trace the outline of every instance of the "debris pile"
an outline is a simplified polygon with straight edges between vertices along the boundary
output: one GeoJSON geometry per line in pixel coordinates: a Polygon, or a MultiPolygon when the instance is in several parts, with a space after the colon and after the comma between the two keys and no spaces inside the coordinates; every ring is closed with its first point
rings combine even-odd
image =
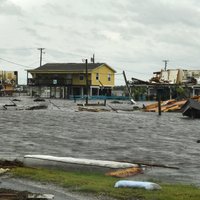
{"type": "Polygon", "coordinates": [[[186,116],[194,119],[196,118],[200,118],[200,101],[197,101],[193,99],[189,99],[182,107],[182,112],[183,116],[186,116]]]}
{"type": "MultiPolygon", "coordinates": [[[[161,111],[164,112],[181,112],[181,109],[183,105],[187,102],[187,99],[182,100],[178,101],[174,99],[170,99],[172,100],[162,101],[161,104],[161,111]]],[[[144,106],[143,110],[146,112],[158,112],[158,104],[157,102],[149,105],[144,106]]],[[[200,96],[194,96],[196,97],[192,97],[192,99],[196,99],[195,100],[200,102],[200,96]]]]}

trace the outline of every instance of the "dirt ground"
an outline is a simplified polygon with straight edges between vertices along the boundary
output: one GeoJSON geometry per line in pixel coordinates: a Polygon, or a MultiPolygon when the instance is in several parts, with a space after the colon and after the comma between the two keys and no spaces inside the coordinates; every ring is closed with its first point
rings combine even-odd
{"type": "Polygon", "coordinates": [[[9,161],[11,160],[0,160],[0,168],[7,168],[18,167],[22,167],[23,165],[24,164],[20,161],[15,159],[16,160],[9,161]]]}
{"type": "MultiPolygon", "coordinates": [[[[30,192],[26,191],[18,191],[9,189],[1,188],[0,189],[0,200],[27,200],[28,198],[28,193],[30,192]]],[[[10,161],[8,160],[0,160],[0,168],[4,168],[2,169],[8,168],[19,167],[23,166],[23,163],[17,160],[10,161]]]]}
{"type": "Polygon", "coordinates": [[[28,192],[26,191],[17,191],[9,189],[0,188],[0,200],[27,200],[28,198],[28,192]]]}
{"type": "MultiPolygon", "coordinates": [[[[52,199],[60,200],[113,200],[115,199],[103,196],[95,196],[87,194],[74,193],[70,192],[66,189],[54,185],[43,183],[32,181],[27,179],[15,178],[9,173],[0,173],[0,200],[41,200],[50,199],[52,198],[45,198],[44,195],[41,199],[40,196],[46,194],[52,196],[53,194],[54,198],[52,199]],[[31,197],[32,194],[35,197],[31,197]]],[[[23,162],[20,161],[16,159],[12,161],[13,160],[2,160],[4,159],[0,160],[0,169],[10,169],[16,167],[23,167],[23,162]]]]}

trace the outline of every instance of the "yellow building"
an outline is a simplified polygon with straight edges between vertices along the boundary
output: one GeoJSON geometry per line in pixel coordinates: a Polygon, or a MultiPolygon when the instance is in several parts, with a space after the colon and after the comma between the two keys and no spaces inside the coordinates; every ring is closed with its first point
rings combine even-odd
{"type": "Polygon", "coordinates": [[[104,63],[88,63],[86,66],[86,63],[48,63],[33,70],[28,70],[27,73],[28,73],[27,78],[31,73],[32,78],[28,78],[27,82],[30,87],[32,94],[37,94],[41,96],[48,97],[64,98],[68,98],[74,96],[83,96],[87,94],[87,90],[90,96],[94,96],[105,95],[110,96],[113,86],[114,88],[114,83],[115,75],[116,71],[108,65],[104,63]],[[86,78],[86,74],[88,74],[88,79],[86,78]]]}

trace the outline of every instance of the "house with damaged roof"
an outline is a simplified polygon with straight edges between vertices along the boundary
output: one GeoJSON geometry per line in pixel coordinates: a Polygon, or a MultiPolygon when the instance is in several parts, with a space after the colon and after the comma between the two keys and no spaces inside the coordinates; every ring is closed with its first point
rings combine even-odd
{"type": "Polygon", "coordinates": [[[33,95],[38,95],[42,97],[46,97],[49,98],[53,97],[58,98],[68,98],[72,97],[77,96],[83,97],[88,91],[89,96],[94,96],[105,95],[110,96],[113,87],[115,82],[115,75],[116,71],[111,67],[105,63],[47,63],[35,69],[31,70],[27,70],[27,82],[30,89],[30,93],[33,95]]]}

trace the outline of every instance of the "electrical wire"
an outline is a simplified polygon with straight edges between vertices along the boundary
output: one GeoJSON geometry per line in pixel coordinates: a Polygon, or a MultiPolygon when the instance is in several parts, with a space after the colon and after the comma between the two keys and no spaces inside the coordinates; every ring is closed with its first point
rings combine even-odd
{"type": "MultiPolygon", "coordinates": [[[[28,66],[29,65],[25,65],[14,62],[3,58],[0,58],[2,60],[6,62],[20,66],[24,68],[28,68],[32,69],[33,68],[29,66],[31,65],[36,63],[39,61],[37,61],[33,63],[28,66]]],[[[151,75],[149,74],[140,72],[132,70],[128,70],[126,69],[125,71],[138,74],[147,75],[151,75]]],[[[82,57],[85,57],[79,54],[74,53],[64,52],[64,54],[72,55],[80,57],[84,58],[82,57]]],[[[21,49],[13,49],[16,50],[23,50],[32,49],[36,49],[34,48],[23,48],[21,49]]],[[[53,49],[49,49],[49,51],[47,49],[46,52],[48,52],[55,51],[53,49]]],[[[124,69],[117,67],[114,68],[120,70],[122,70],[123,72],[124,69]]],[[[45,58],[42,59],[47,61],[47,59],[45,58]]],[[[5,49],[8,50],[14,50],[12,49],[5,49]]],[[[126,60],[123,61],[126,62],[126,60]]],[[[116,73],[115,75],[117,75],[116,73]]]]}
{"type": "Polygon", "coordinates": [[[32,67],[24,65],[11,61],[10,61],[6,59],[0,58],[0,60],[2,60],[6,62],[20,66],[26,68],[30,68],[32,67]]]}

